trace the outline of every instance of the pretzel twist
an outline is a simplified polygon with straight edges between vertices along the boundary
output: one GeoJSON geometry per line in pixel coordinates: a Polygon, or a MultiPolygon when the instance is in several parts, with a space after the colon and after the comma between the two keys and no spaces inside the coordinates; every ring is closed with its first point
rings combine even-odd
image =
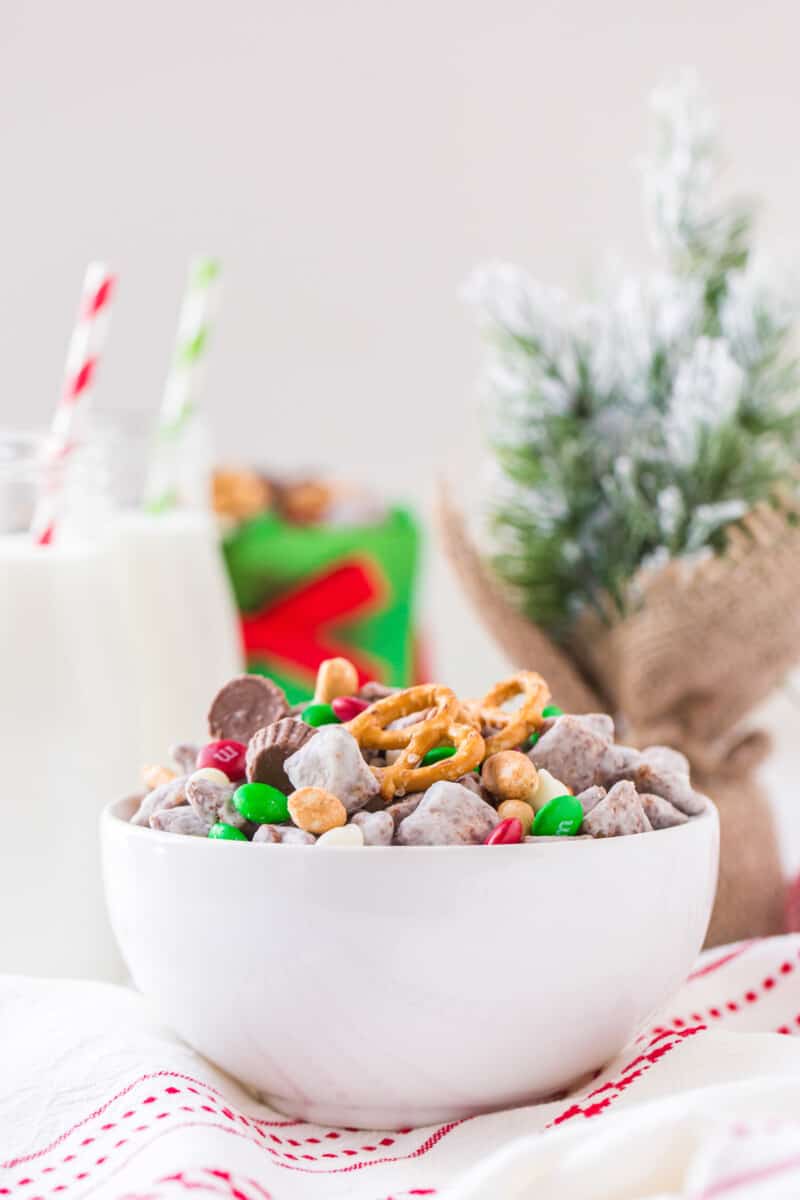
{"type": "Polygon", "coordinates": [[[392,694],[374,703],[347,724],[348,729],[363,749],[393,750],[406,748],[414,734],[432,719],[436,720],[446,718],[448,723],[456,721],[459,711],[459,701],[451,689],[438,685],[419,685],[392,694]],[[401,729],[391,730],[386,727],[397,719],[409,716],[417,712],[421,714],[420,720],[401,729]],[[432,708],[436,711],[427,718],[421,715],[432,708]]]}
{"type": "Polygon", "coordinates": [[[347,726],[362,748],[401,750],[398,760],[388,766],[372,768],[380,784],[382,797],[388,802],[411,791],[421,791],[442,780],[455,780],[471,770],[483,760],[485,749],[484,739],[475,725],[461,720],[459,702],[451,689],[432,685],[421,685],[395,694],[377,702],[351,721],[347,726]],[[426,766],[419,765],[427,750],[444,745],[456,746],[456,754],[426,766]],[[385,727],[394,720],[433,708],[433,714],[399,730],[390,730],[385,727]]]}
{"type": "Polygon", "coordinates": [[[479,722],[481,728],[498,727],[496,732],[485,739],[485,752],[487,756],[519,746],[543,723],[542,711],[550,699],[550,692],[546,683],[536,672],[522,671],[498,683],[480,700],[467,702],[460,707],[463,719],[479,722]],[[516,709],[508,711],[501,706],[518,695],[522,695],[522,701],[516,709]]]}
{"type": "Polygon", "coordinates": [[[456,780],[470,771],[483,760],[485,752],[484,738],[474,726],[456,722],[447,724],[434,718],[422,724],[394,763],[383,768],[377,767],[372,768],[379,781],[383,798],[388,802],[394,797],[425,790],[437,782],[444,780],[456,780]],[[425,766],[418,766],[427,751],[443,745],[456,746],[456,754],[425,766]]]}

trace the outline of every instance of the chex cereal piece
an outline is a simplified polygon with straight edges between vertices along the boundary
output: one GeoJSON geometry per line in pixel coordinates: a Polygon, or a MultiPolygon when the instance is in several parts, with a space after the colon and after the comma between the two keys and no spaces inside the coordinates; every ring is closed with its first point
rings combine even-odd
{"type": "Polygon", "coordinates": [[[580,802],[583,808],[584,814],[588,813],[593,808],[606,796],[606,789],[599,785],[593,785],[577,795],[576,799],[580,802]]]}
{"type": "Polygon", "coordinates": [[[582,831],[596,838],[611,837],[648,832],[652,827],[645,813],[635,788],[629,781],[620,781],[584,816],[582,831]]]}
{"type": "Polygon", "coordinates": [[[374,845],[388,845],[392,842],[395,831],[394,821],[390,813],[386,810],[374,812],[358,812],[351,819],[351,824],[358,826],[362,832],[364,844],[369,846],[374,845]]]}
{"type": "Polygon", "coordinates": [[[481,844],[492,830],[500,821],[496,811],[468,789],[457,783],[448,781],[439,781],[429,788],[413,813],[401,822],[396,833],[396,842],[401,845],[481,844]]]}
{"type": "Polygon", "coordinates": [[[253,843],[270,844],[302,844],[311,845],[315,843],[316,839],[314,835],[293,825],[262,824],[257,829],[252,838],[253,843]]]}
{"type": "Polygon", "coordinates": [[[349,815],[365,807],[369,800],[379,793],[378,781],[364,760],[356,739],[343,726],[327,725],[320,728],[313,737],[285,761],[284,768],[294,789],[313,788],[322,789],[339,798],[349,815]]]}
{"type": "Polygon", "coordinates": [[[208,778],[201,769],[189,776],[186,785],[186,796],[189,803],[200,818],[212,824],[222,819],[221,815],[224,805],[232,798],[236,785],[226,779],[225,782],[217,781],[208,778]]]}
{"type": "Polygon", "coordinates": [[[174,808],[161,810],[152,814],[149,823],[151,828],[165,832],[182,834],[191,836],[206,837],[213,822],[203,819],[189,804],[174,808]]]}
{"type": "Polygon", "coordinates": [[[640,795],[640,801],[653,829],[658,830],[688,823],[689,817],[678,809],[667,800],[657,795],[644,793],[640,795]]]}
{"type": "Polygon", "coordinates": [[[577,794],[602,781],[609,748],[609,742],[578,717],[566,715],[558,718],[552,729],[540,737],[528,754],[535,767],[545,769],[569,788],[573,793],[577,794]]]}
{"type": "Polygon", "coordinates": [[[188,776],[181,776],[159,786],[144,796],[138,810],[131,819],[131,824],[147,827],[152,814],[161,810],[177,807],[186,803],[186,796],[185,787],[188,776]]]}

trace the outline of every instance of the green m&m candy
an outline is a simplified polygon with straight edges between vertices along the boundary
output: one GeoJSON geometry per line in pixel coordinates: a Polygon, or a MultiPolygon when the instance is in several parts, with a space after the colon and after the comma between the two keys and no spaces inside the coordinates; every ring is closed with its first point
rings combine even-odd
{"type": "Polygon", "coordinates": [[[553,798],[538,811],[532,825],[532,835],[537,836],[574,836],[578,834],[583,820],[583,809],[580,801],[571,795],[561,795],[553,798]]]}
{"type": "Polygon", "coordinates": [[[211,826],[207,836],[212,839],[248,841],[245,834],[235,827],[223,822],[218,822],[211,826]]]}
{"type": "Polygon", "coordinates": [[[238,812],[246,819],[258,824],[275,824],[289,821],[288,798],[278,789],[270,785],[259,782],[249,782],[238,787],[233,795],[233,803],[238,812]]]}
{"type": "Polygon", "coordinates": [[[421,761],[421,766],[428,766],[456,755],[456,747],[452,746],[441,746],[432,748],[425,753],[421,761]]]}
{"type": "MultiPolygon", "coordinates": [[[[542,717],[546,719],[563,715],[563,710],[556,705],[548,705],[542,709],[542,717]]],[[[531,749],[537,744],[541,734],[537,731],[531,734],[525,746],[526,751],[531,749]]]]}
{"type": "MultiPolygon", "coordinates": [[[[454,756],[457,752],[457,748],[453,746],[443,746],[439,747],[435,747],[426,752],[421,761],[420,766],[425,767],[454,756]]],[[[472,770],[480,776],[480,766],[475,766],[472,770]]]]}
{"type": "Polygon", "coordinates": [[[339,720],[330,704],[322,703],[311,703],[302,711],[301,718],[307,724],[314,727],[318,727],[329,724],[337,724],[341,722],[339,720]]]}

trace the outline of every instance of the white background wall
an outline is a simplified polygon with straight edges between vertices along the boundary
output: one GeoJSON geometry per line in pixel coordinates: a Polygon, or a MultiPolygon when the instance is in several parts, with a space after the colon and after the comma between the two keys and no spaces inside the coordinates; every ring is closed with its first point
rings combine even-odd
{"type": "MultiPolygon", "coordinates": [[[[646,257],[634,163],[646,136],[645,94],[667,71],[697,65],[722,111],[731,159],[729,180],[765,197],[764,236],[773,247],[794,246],[800,195],[798,39],[800,12],[794,0],[669,0],[582,0],[296,0],[68,0],[0,2],[0,316],[1,424],[42,424],[54,401],[83,268],[89,256],[106,257],[122,275],[119,301],[100,385],[105,402],[155,407],[165,372],[187,257],[205,249],[224,259],[226,290],[208,381],[222,455],[257,455],[271,465],[325,464],[425,506],[435,468],[475,435],[472,390],[478,339],[456,293],[472,264],[495,255],[519,259],[547,281],[579,284],[609,245],[638,262],[646,257]]],[[[477,690],[502,665],[439,560],[429,572],[425,601],[441,673],[457,685],[477,690]]]]}

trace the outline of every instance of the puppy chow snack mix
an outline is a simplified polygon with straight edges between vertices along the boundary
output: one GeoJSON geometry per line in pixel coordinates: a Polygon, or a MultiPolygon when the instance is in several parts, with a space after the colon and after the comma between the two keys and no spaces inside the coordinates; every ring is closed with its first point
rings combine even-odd
{"type": "Polygon", "coordinates": [[[520,671],[492,687],[483,697],[464,699],[444,685],[430,684],[401,689],[358,684],[358,674],[346,658],[321,663],[313,696],[293,707],[278,684],[260,675],[240,675],[225,685],[211,701],[206,744],[175,743],[168,762],[143,768],[143,790],[134,803],[130,823],[170,835],[257,844],[264,847],[343,848],[524,845],[653,834],[686,824],[705,810],[709,801],[692,787],[687,759],[669,746],[651,746],[642,751],[616,743],[613,719],[604,714],[566,714],[552,702],[546,682],[533,671],[520,671]]]}

